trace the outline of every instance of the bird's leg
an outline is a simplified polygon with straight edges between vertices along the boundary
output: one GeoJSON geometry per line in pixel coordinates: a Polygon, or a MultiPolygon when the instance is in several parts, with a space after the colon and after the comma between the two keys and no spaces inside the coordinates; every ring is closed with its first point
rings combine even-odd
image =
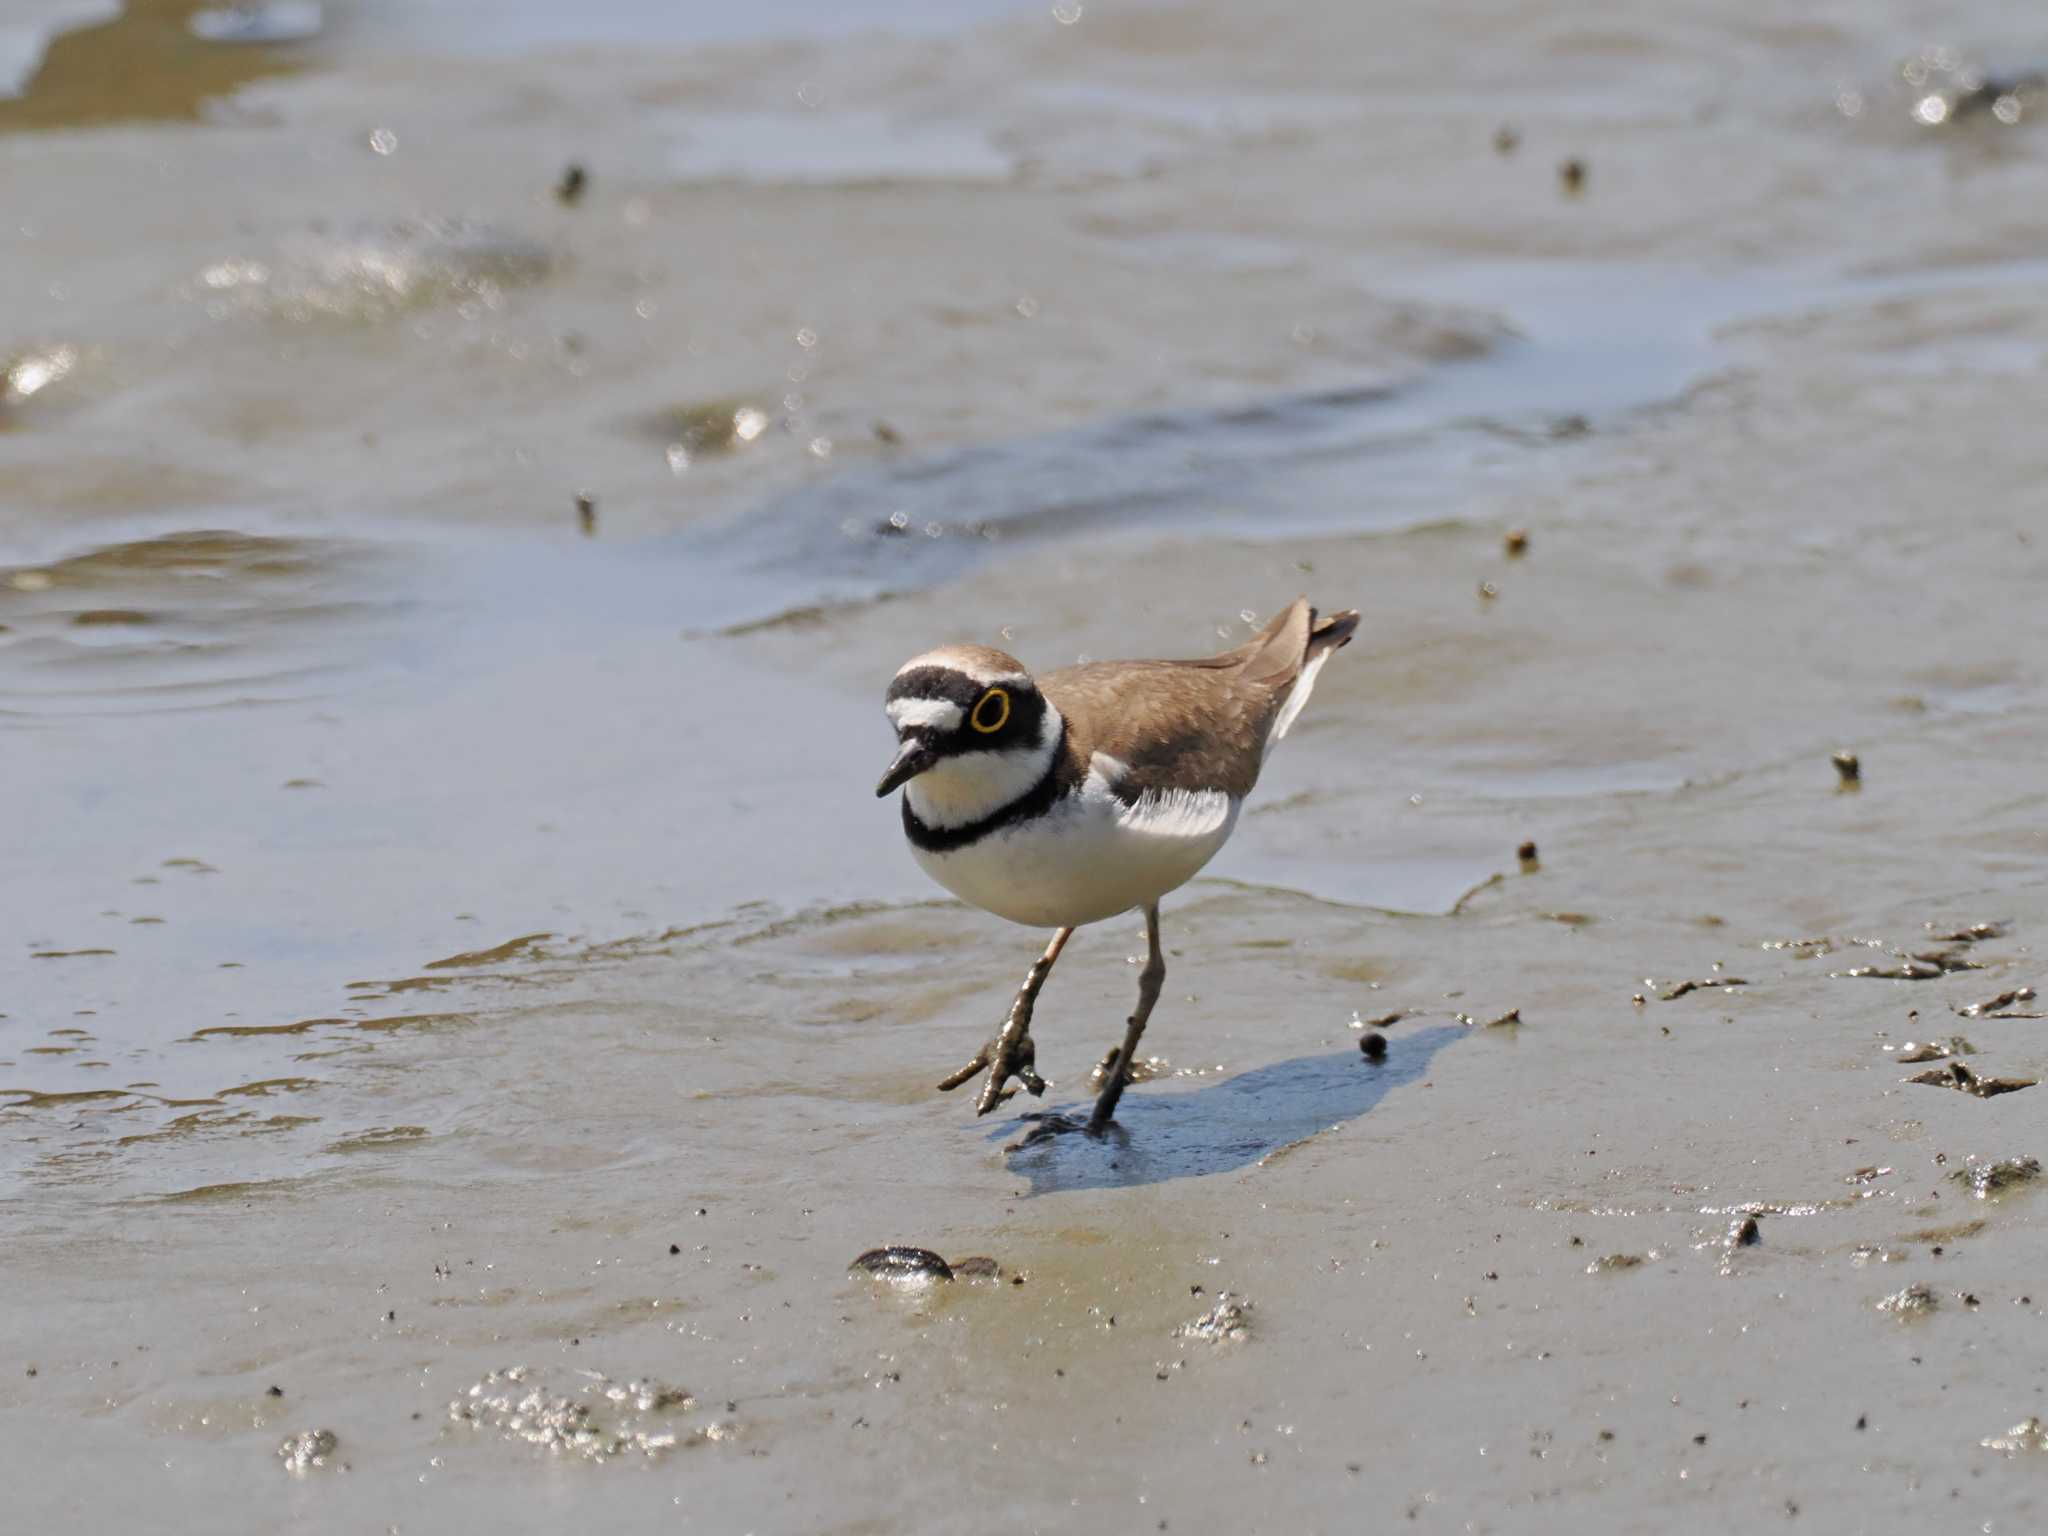
{"type": "Polygon", "coordinates": [[[1036,998],[1051,968],[1074,930],[1069,926],[1058,929],[1044,951],[1030,969],[999,1032],[967,1064],[936,1085],[943,1092],[964,1084],[985,1068],[989,1074],[975,1106],[978,1115],[986,1115],[1007,1095],[1003,1088],[1013,1075],[1034,1095],[1042,1095],[1047,1083],[1035,1070],[1035,1044],[1028,1034],[1036,998]]]}
{"type": "Polygon", "coordinates": [[[1128,1020],[1122,1045],[1107,1054],[1101,1066],[1104,1081],[1087,1127],[1090,1135],[1099,1134],[1110,1124],[1130,1075],[1138,1046],[1162,986],[1166,971],[1160,944],[1158,910],[1155,902],[1144,907],[1147,928],[1148,960],[1139,977],[1139,994],[1136,1008],[1128,1020]]]}

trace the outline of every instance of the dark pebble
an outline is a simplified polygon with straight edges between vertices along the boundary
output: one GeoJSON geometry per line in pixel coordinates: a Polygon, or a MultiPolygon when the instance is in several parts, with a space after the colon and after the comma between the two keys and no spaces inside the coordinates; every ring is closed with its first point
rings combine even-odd
{"type": "Polygon", "coordinates": [[[586,189],[588,181],[587,173],[583,165],[571,163],[565,170],[555,189],[555,196],[566,206],[572,206],[578,202],[586,189]]]}
{"type": "Polygon", "coordinates": [[[1517,857],[1520,863],[1526,867],[1533,867],[1538,861],[1538,851],[1537,844],[1532,840],[1524,840],[1517,848],[1517,857]]]}
{"type": "Polygon", "coordinates": [[[1587,176],[1587,166],[1583,160],[1575,157],[1566,160],[1560,164],[1558,173],[1561,185],[1567,195],[1576,195],[1583,191],[1587,176]]]}
{"type": "Polygon", "coordinates": [[[1754,1246],[1761,1242],[1760,1226],[1753,1214],[1744,1217],[1731,1234],[1734,1243],[1739,1246],[1754,1246]]]}
{"type": "Polygon", "coordinates": [[[892,1245],[870,1250],[858,1256],[848,1267],[874,1275],[889,1277],[925,1276],[952,1280],[955,1272],[943,1257],[932,1251],[910,1246],[892,1245]]]}
{"type": "Polygon", "coordinates": [[[679,1244],[671,1243],[669,1246],[668,1251],[671,1256],[675,1256],[680,1255],[681,1251],[679,1244]]]}
{"type": "Polygon", "coordinates": [[[1846,751],[1839,751],[1832,755],[1831,761],[1838,774],[1841,785],[1860,784],[1860,762],[1856,754],[1846,751]]]}
{"type": "Polygon", "coordinates": [[[1387,1042],[1385,1036],[1376,1031],[1365,1033],[1360,1040],[1360,1049],[1367,1059],[1377,1062],[1385,1058],[1387,1051],[1387,1042]]]}
{"type": "Polygon", "coordinates": [[[283,1390],[280,1386],[273,1384],[266,1389],[266,1395],[273,1398],[281,1398],[285,1395],[283,1390]]]}
{"type": "Polygon", "coordinates": [[[1509,530],[1504,537],[1504,551],[1508,558],[1517,558],[1523,555],[1528,547],[1529,537],[1525,529],[1518,529],[1509,530]]]}

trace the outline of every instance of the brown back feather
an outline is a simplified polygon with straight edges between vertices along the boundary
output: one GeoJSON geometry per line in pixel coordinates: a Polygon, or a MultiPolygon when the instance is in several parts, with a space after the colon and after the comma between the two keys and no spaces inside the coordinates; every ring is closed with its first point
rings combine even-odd
{"type": "Polygon", "coordinates": [[[1087,663],[1046,673],[1037,680],[1042,694],[1068,719],[1067,774],[1084,776],[1093,753],[1102,752],[1129,766],[1115,789],[1127,801],[1153,790],[1220,790],[1241,798],[1256,784],[1269,729],[1310,656],[1348,641],[1359,617],[1351,611],[1317,622],[1315,612],[1302,597],[1275,618],[1258,637],[1231,651],[1200,659],[1087,663]]]}

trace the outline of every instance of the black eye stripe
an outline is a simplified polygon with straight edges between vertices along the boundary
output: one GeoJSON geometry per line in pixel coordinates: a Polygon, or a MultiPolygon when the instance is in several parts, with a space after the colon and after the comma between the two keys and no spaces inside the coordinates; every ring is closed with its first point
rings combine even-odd
{"type": "Polygon", "coordinates": [[[1027,709],[1038,697],[1036,688],[1028,681],[1005,680],[993,685],[981,682],[952,668],[932,666],[917,668],[901,674],[892,681],[885,695],[885,703],[904,698],[926,699],[954,703],[966,714],[970,714],[988,694],[992,686],[1000,688],[1009,695],[1013,709],[1027,709]]]}

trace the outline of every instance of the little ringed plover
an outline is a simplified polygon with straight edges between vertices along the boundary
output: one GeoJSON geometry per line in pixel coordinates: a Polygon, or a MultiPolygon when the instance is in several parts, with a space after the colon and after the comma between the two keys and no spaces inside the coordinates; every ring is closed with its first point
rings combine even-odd
{"type": "Polygon", "coordinates": [[[1122,1042],[1102,1059],[1100,1090],[1087,1129],[1098,1133],[1111,1122],[1165,975],[1157,915],[1160,898],[1192,878],[1227,841],[1267,753],[1297,718],[1328,655],[1348,642],[1360,620],[1355,610],[1323,617],[1300,597],[1249,643],[1194,661],[1140,660],[1085,663],[1034,676],[1003,651],[976,645],[947,646],[916,656],[894,675],[884,705],[900,746],[877,788],[878,797],[903,788],[901,818],[915,859],[938,884],[994,915],[1056,932],[1028,974],[998,1034],[965,1066],[938,1085],[949,1091],[987,1069],[976,1112],[986,1114],[1004,1098],[1010,1077],[1042,1095],[1030,1025],[1036,996],[1074,929],[1136,908],[1145,914],[1149,954],[1122,1042]]]}

